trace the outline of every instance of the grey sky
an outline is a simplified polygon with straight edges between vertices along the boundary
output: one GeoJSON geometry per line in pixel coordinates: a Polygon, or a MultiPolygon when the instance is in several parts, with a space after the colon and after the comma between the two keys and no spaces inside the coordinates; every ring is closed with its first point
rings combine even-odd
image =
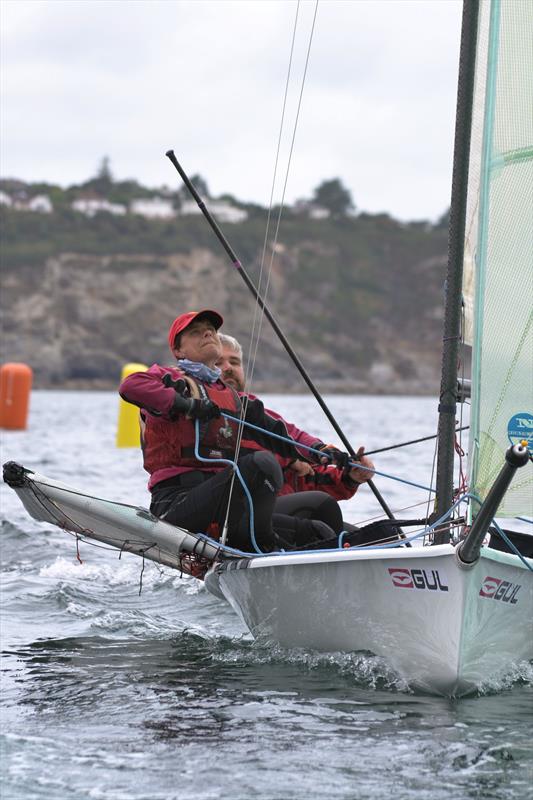
{"type": "MultiPolygon", "coordinates": [[[[147,186],[179,186],[179,177],[163,154],[171,146],[189,173],[202,173],[214,195],[229,191],[239,198],[268,206],[296,7],[294,0],[187,1],[102,0],[3,0],[1,45],[2,137],[0,172],[2,176],[69,184],[92,177],[103,155],[108,155],[116,179],[136,178],[147,186]]],[[[449,205],[461,8],[460,0],[320,0],[309,66],[286,192],[287,201],[310,195],[321,180],[339,176],[352,192],[357,207],[372,212],[387,211],[400,219],[437,218],[449,205]]],[[[280,201],[315,2],[306,0],[300,4],[295,53],[275,200],[280,201]]]]}

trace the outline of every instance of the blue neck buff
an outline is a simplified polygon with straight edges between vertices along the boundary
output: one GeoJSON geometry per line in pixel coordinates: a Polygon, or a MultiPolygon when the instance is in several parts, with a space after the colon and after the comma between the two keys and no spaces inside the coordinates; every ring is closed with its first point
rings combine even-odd
{"type": "Polygon", "coordinates": [[[211,368],[201,362],[197,362],[186,359],[178,359],[178,365],[181,370],[187,374],[201,381],[208,383],[215,383],[220,377],[222,371],[218,368],[211,368]]]}

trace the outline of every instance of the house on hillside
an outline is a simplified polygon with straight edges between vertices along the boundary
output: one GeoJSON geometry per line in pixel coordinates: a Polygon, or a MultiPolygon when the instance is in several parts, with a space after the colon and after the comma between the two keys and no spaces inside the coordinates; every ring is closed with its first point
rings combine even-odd
{"type": "Polygon", "coordinates": [[[28,201],[27,205],[25,210],[41,213],[53,213],[53,205],[50,199],[47,195],[36,195],[28,201]]]}
{"type": "Polygon", "coordinates": [[[53,213],[53,205],[50,199],[47,195],[37,195],[30,197],[26,190],[20,190],[11,198],[3,192],[2,193],[10,202],[7,203],[2,199],[3,204],[10,205],[14,210],[26,212],[49,213],[53,213]]]}
{"type": "Polygon", "coordinates": [[[0,190],[0,205],[5,205],[3,206],[11,207],[13,204],[12,198],[6,193],[5,192],[0,190]]]}
{"type": "MultiPolygon", "coordinates": [[[[248,219],[248,213],[244,210],[236,207],[225,201],[209,200],[205,202],[209,211],[218,221],[228,223],[238,223],[248,219]]],[[[202,213],[195,201],[191,200],[187,200],[181,203],[180,215],[193,215],[202,213]]]]}
{"type": "Polygon", "coordinates": [[[326,219],[330,217],[330,211],[324,207],[316,204],[309,200],[301,199],[295,201],[292,212],[300,216],[304,216],[308,218],[317,220],[322,219],[326,219]]]}
{"type": "Polygon", "coordinates": [[[114,203],[110,203],[108,200],[90,195],[82,195],[71,203],[72,209],[89,217],[93,217],[98,213],[108,213],[119,216],[125,215],[128,212],[125,205],[114,203]]]}
{"type": "Polygon", "coordinates": [[[176,212],[171,201],[158,196],[154,197],[134,200],[130,203],[130,213],[139,215],[153,219],[157,218],[162,219],[168,219],[176,216],[176,212]]]}

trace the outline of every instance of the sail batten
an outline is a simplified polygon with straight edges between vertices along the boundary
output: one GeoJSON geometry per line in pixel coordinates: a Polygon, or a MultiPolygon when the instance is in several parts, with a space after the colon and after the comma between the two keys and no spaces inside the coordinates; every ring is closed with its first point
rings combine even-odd
{"type": "MultiPolygon", "coordinates": [[[[466,339],[473,345],[471,435],[469,453],[470,489],[483,500],[503,461],[506,448],[521,438],[533,445],[533,313],[531,309],[533,289],[533,49],[530,44],[533,27],[533,4],[528,0],[486,0],[481,4],[474,103],[472,144],[467,217],[463,290],[466,321],[466,339]]],[[[531,463],[525,467],[526,474],[511,485],[499,510],[502,516],[533,515],[533,467],[531,463]]]]}

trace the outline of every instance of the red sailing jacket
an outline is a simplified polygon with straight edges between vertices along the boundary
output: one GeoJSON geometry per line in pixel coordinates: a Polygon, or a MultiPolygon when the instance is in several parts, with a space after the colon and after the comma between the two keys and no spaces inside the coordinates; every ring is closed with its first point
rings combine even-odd
{"type": "MultiPolygon", "coordinates": [[[[140,407],[144,425],[143,438],[144,467],[150,474],[148,488],[152,489],[159,482],[193,469],[214,472],[225,468],[226,464],[200,462],[194,458],[195,430],[194,422],[181,415],[174,417],[172,412],[176,391],[175,387],[167,385],[169,380],[178,386],[179,393],[190,394],[190,379],[176,367],[165,367],[154,365],[145,372],[134,373],[125,378],[118,389],[124,400],[140,407]]],[[[319,447],[322,443],[315,438],[287,423],[279,416],[267,411],[257,397],[236,393],[220,381],[210,384],[194,380],[201,391],[229,413],[238,415],[240,400],[247,397],[245,420],[269,432],[313,446],[319,447]]],[[[231,444],[235,439],[234,424],[222,417],[201,424],[201,438],[200,455],[210,458],[209,453],[223,453],[222,457],[231,457],[231,444]]],[[[296,444],[284,442],[245,427],[245,436],[250,437],[242,441],[242,453],[254,449],[267,449],[289,460],[306,457],[296,449],[296,444]]]]}
{"type": "Polygon", "coordinates": [[[313,465],[314,475],[299,476],[288,467],[284,468],[284,484],[279,494],[280,496],[305,491],[323,491],[337,500],[343,500],[351,498],[356,492],[359,487],[358,483],[353,481],[348,477],[343,477],[343,470],[333,465],[313,465]]]}
{"type": "MultiPolygon", "coordinates": [[[[195,457],[196,434],[194,421],[181,414],[173,421],[160,416],[145,415],[142,441],[144,460],[144,467],[151,475],[177,462],[181,467],[206,468],[206,464],[195,457]]],[[[199,423],[199,452],[202,457],[213,459],[230,459],[234,457],[239,425],[222,417],[199,423]]],[[[238,417],[240,413],[240,400],[236,392],[230,388],[217,383],[212,386],[206,384],[198,394],[212,401],[229,414],[238,417]]],[[[247,443],[243,438],[240,451],[245,455],[247,443]]],[[[187,383],[200,389],[200,384],[189,378],[187,383]]],[[[224,464],[213,464],[216,469],[224,468],[224,464]]],[[[192,389],[191,396],[197,394],[192,389]]]]}

